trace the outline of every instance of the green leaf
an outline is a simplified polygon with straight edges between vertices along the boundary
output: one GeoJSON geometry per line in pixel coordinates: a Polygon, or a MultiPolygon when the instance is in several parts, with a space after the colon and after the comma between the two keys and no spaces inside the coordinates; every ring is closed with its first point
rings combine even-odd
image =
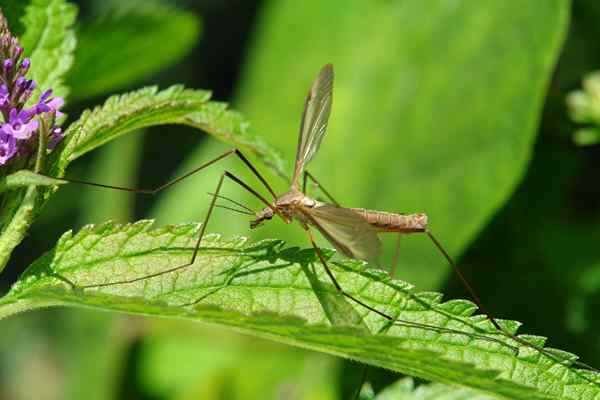
{"type": "Polygon", "coordinates": [[[28,170],[20,170],[2,178],[0,178],[0,194],[5,190],[17,189],[29,186],[53,186],[67,183],[66,182],[32,172],[28,170]]]}
{"type": "MultiPolygon", "coordinates": [[[[39,185],[29,185],[20,190],[11,190],[2,200],[2,206],[0,209],[0,272],[4,269],[14,248],[22,241],[39,210],[42,202],[41,189],[39,185]]],[[[46,139],[45,135],[37,135],[37,153],[35,157],[34,173],[21,173],[16,176],[31,180],[36,173],[41,171],[45,161],[46,153],[46,139]]],[[[40,177],[36,177],[37,181],[44,180],[40,177]]],[[[18,180],[20,179],[13,179],[13,182],[18,180]]]]}
{"type": "MultiPolygon", "coordinates": [[[[74,235],[69,231],[60,239],[56,247],[33,264],[0,302],[0,316],[7,316],[21,311],[54,305],[65,305],[189,319],[227,326],[242,332],[340,356],[431,380],[467,386],[493,394],[519,399],[600,399],[600,378],[594,373],[573,368],[531,348],[515,343],[503,335],[495,333],[483,316],[471,316],[474,310],[472,303],[458,300],[441,303],[439,293],[415,292],[410,285],[400,281],[392,281],[381,271],[366,269],[364,264],[354,261],[331,262],[332,271],[348,293],[396,318],[441,329],[394,325],[384,334],[375,334],[388,325],[387,320],[338,296],[312,251],[301,251],[296,248],[284,249],[281,241],[271,240],[249,244],[243,238],[224,239],[216,235],[206,236],[194,265],[180,271],[126,284],[84,289],[80,286],[135,278],[184,264],[190,259],[199,225],[189,224],[151,230],[150,220],[123,226],[109,223],[98,226],[89,226],[74,235]],[[351,308],[360,315],[367,330],[343,324],[332,324],[323,308],[324,293],[351,308]],[[457,331],[478,334],[470,337],[457,331]]],[[[541,345],[544,339],[537,337],[521,336],[541,345]]]]}
{"type": "Polygon", "coordinates": [[[375,396],[365,394],[361,393],[361,399],[386,400],[493,400],[492,397],[485,396],[475,391],[469,389],[442,384],[437,383],[421,385],[416,387],[414,380],[410,377],[406,377],[389,386],[375,396]]]}
{"type": "MultiPolygon", "coordinates": [[[[31,64],[30,75],[37,82],[36,94],[52,88],[55,96],[67,97],[68,89],[64,82],[64,76],[70,68],[73,62],[73,55],[76,45],[76,41],[72,26],[76,18],[77,7],[62,0],[32,0],[30,5],[26,7],[26,12],[23,19],[23,23],[26,29],[20,41],[27,56],[31,58],[31,64]]],[[[34,94],[30,101],[34,101],[39,97],[34,94]]]]}
{"type": "Polygon", "coordinates": [[[103,105],[84,112],[78,120],[70,125],[58,150],[51,155],[52,176],[62,176],[69,163],[88,152],[126,133],[149,126],[171,124],[186,124],[203,130],[230,144],[249,150],[262,158],[275,169],[281,167],[282,163],[278,153],[255,136],[248,134],[247,123],[236,113],[228,110],[224,103],[210,102],[210,93],[206,91],[186,89],[178,84],[160,92],[156,87],[149,87],[122,95],[110,97],[103,105]]]}
{"type": "Polygon", "coordinates": [[[121,3],[115,4],[102,15],[97,15],[92,19],[84,22],[79,26],[78,33],[79,46],[76,52],[75,64],[68,78],[69,85],[73,88],[73,97],[77,99],[102,94],[146,79],[153,74],[181,59],[197,41],[200,31],[200,23],[195,15],[162,3],[151,1],[136,1],[125,4],[121,3]]]}
{"type": "MultiPolygon", "coordinates": [[[[239,109],[268,141],[283,149],[290,159],[295,153],[302,105],[307,90],[322,64],[333,62],[336,74],[331,120],[319,154],[308,168],[343,205],[401,212],[427,212],[432,228],[451,254],[458,256],[509,197],[520,180],[530,159],[544,97],[566,30],[569,12],[569,1],[522,2],[487,0],[474,2],[424,1],[415,0],[368,2],[360,1],[305,1],[301,3],[290,0],[266,3],[239,93],[239,109]]],[[[446,278],[449,268],[426,240],[408,238],[402,242],[400,270],[402,277],[422,288],[437,288],[446,278]]],[[[265,235],[291,240],[298,240],[285,228],[272,228],[265,235]]],[[[392,260],[393,250],[390,245],[383,260],[392,260]]],[[[245,201],[241,190],[235,199],[245,201]]]]}

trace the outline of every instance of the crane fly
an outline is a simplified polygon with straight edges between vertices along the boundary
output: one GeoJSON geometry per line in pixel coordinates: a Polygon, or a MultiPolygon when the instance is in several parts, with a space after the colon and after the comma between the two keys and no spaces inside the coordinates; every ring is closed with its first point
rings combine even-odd
{"type": "MultiPolygon", "coordinates": [[[[273,198],[273,202],[268,200],[240,178],[228,171],[222,173],[212,197],[210,205],[199,232],[191,259],[188,263],[139,277],[108,282],[77,286],[81,289],[97,288],[132,283],[184,269],[194,264],[209,220],[215,207],[223,207],[246,214],[252,214],[256,217],[250,222],[250,228],[255,229],[278,215],[287,225],[297,221],[306,233],[309,241],[325,271],[337,292],[357,304],[397,325],[431,330],[441,333],[458,334],[498,343],[518,353],[517,348],[493,337],[394,318],[348,293],[341,287],[329,266],[321,249],[317,246],[312,229],[316,229],[341,253],[350,258],[374,263],[381,250],[381,243],[377,235],[381,233],[414,234],[418,233],[426,235],[451,266],[481,311],[498,331],[519,344],[532,348],[558,362],[569,362],[587,369],[599,371],[589,365],[560,357],[543,348],[518,337],[500,325],[492,315],[487,312],[478,296],[448,253],[427,227],[428,219],[425,213],[404,214],[357,208],[342,207],[305,168],[316,154],[324,137],[332,107],[332,93],[334,76],[332,64],[327,64],[320,71],[307,94],[302,117],[294,167],[290,189],[278,197],[270,185],[239,149],[234,148],[203,164],[182,176],[176,178],[154,189],[140,189],[102,184],[74,179],[54,178],[62,181],[131,192],[153,195],[231,155],[237,156],[263,185],[273,198]],[[239,203],[220,195],[225,177],[239,185],[262,202],[266,206],[256,213],[239,203]],[[327,203],[313,199],[306,194],[306,184],[308,179],[312,180],[333,203],[327,203]],[[216,199],[227,199],[243,209],[241,210],[216,204],[216,199]],[[301,175],[303,179],[302,190],[299,183],[301,175]]],[[[188,306],[198,302],[181,305],[188,306]]]]}

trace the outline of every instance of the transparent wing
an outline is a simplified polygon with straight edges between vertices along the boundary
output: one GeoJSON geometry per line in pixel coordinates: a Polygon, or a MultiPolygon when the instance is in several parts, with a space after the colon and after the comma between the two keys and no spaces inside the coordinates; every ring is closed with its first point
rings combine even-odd
{"type": "Polygon", "coordinates": [[[381,243],[374,228],[369,224],[357,213],[349,209],[327,204],[323,204],[311,209],[303,209],[304,213],[313,223],[317,228],[336,249],[349,257],[357,259],[375,262],[380,252],[381,247],[381,243]]]}
{"type": "Polygon", "coordinates": [[[332,64],[326,64],[320,71],[312,85],[306,99],[301,124],[296,157],[295,168],[291,186],[297,186],[299,176],[300,176],[305,165],[312,159],[319,147],[326,130],[332,103],[332,91],[334,74],[332,64]]]}

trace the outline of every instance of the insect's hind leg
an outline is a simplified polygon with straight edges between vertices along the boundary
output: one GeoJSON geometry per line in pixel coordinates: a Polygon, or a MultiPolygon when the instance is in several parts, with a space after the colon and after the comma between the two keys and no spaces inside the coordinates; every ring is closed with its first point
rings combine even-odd
{"type": "Polygon", "coordinates": [[[83,289],[104,287],[124,284],[128,284],[163,275],[184,269],[194,264],[199,251],[202,240],[209,220],[215,207],[216,199],[218,198],[224,179],[228,178],[241,186],[259,199],[269,207],[271,207],[270,203],[265,198],[236,176],[227,171],[226,171],[221,175],[211,201],[209,208],[207,212],[196,240],[192,256],[189,262],[178,266],[142,276],[129,279],[119,280],[110,282],[78,286],[76,287],[83,289]]]}
{"type": "MultiPolygon", "coordinates": [[[[470,333],[454,329],[429,325],[411,321],[395,318],[385,313],[380,311],[360,300],[348,293],[342,288],[329,267],[321,250],[316,243],[312,232],[309,227],[304,227],[309,237],[310,242],[326,272],[330,280],[334,286],[337,292],[353,302],[378,315],[389,321],[392,325],[429,330],[439,333],[444,333],[462,335],[477,339],[496,343],[508,348],[514,352],[515,348],[498,339],[481,335],[474,333],[470,333]]],[[[388,329],[387,324],[380,333],[388,329]]]]}
{"type": "MultiPolygon", "coordinates": [[[[542,347],[538,346],[520,338],[500,325],[496,319],[491,315],[483,305],[481,300],[460,269],[431,231],[427,229],[423,231],[429,238],[451,266],[455,273],[463,284],[476,304],[479,309],[497,330],[521,345],[534,349],[558,363],[568,361],[566,359],[551,353],[542,347]]],[[[600,373],[600,370],[582,362],[575,360],[572,363],[577,366],[600,373]]]]}

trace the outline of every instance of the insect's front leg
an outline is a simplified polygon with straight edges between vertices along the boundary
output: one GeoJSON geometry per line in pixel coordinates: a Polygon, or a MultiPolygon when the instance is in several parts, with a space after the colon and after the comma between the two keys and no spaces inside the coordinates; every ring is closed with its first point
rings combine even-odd
{"type": "MultiPolygon", "coordinates": [[[[208,223],[211,216],[225,178],[228,178],[248,191],[264,203],[268,207],[272,207],[268,200],[266,199],[242,180],[228,171],[224,171],[219,180],[211,201],[210,205],[200,229],[190,261],[184,264],[150,274],[133,278],[101,283],[78,286],[81,289],[96,288],[132,283],[155,277],[174,272],[184,269],[194,264],[208,223]]],[[[278,212],[274,209],[276,213],[278,212]]]]}
{"type": "Polygon", "coordinates": [[[254,166],[239,149],[233,148],[193,169],[189,172],[181,176],[175,178],[155,188],[150,189],[140,188],[134,188],[93,182],[71,178],[58,178],[42,174],[39,174],[50,178],[69,183],[79,184],[116,190],[149,195],[154,195],[163,190],[168,188],[214,164],[232,155],[237,156],[265,187],[273,197],[274,199],[277,197],[274,191],[263,176],[258,171],[254,166]]]}

